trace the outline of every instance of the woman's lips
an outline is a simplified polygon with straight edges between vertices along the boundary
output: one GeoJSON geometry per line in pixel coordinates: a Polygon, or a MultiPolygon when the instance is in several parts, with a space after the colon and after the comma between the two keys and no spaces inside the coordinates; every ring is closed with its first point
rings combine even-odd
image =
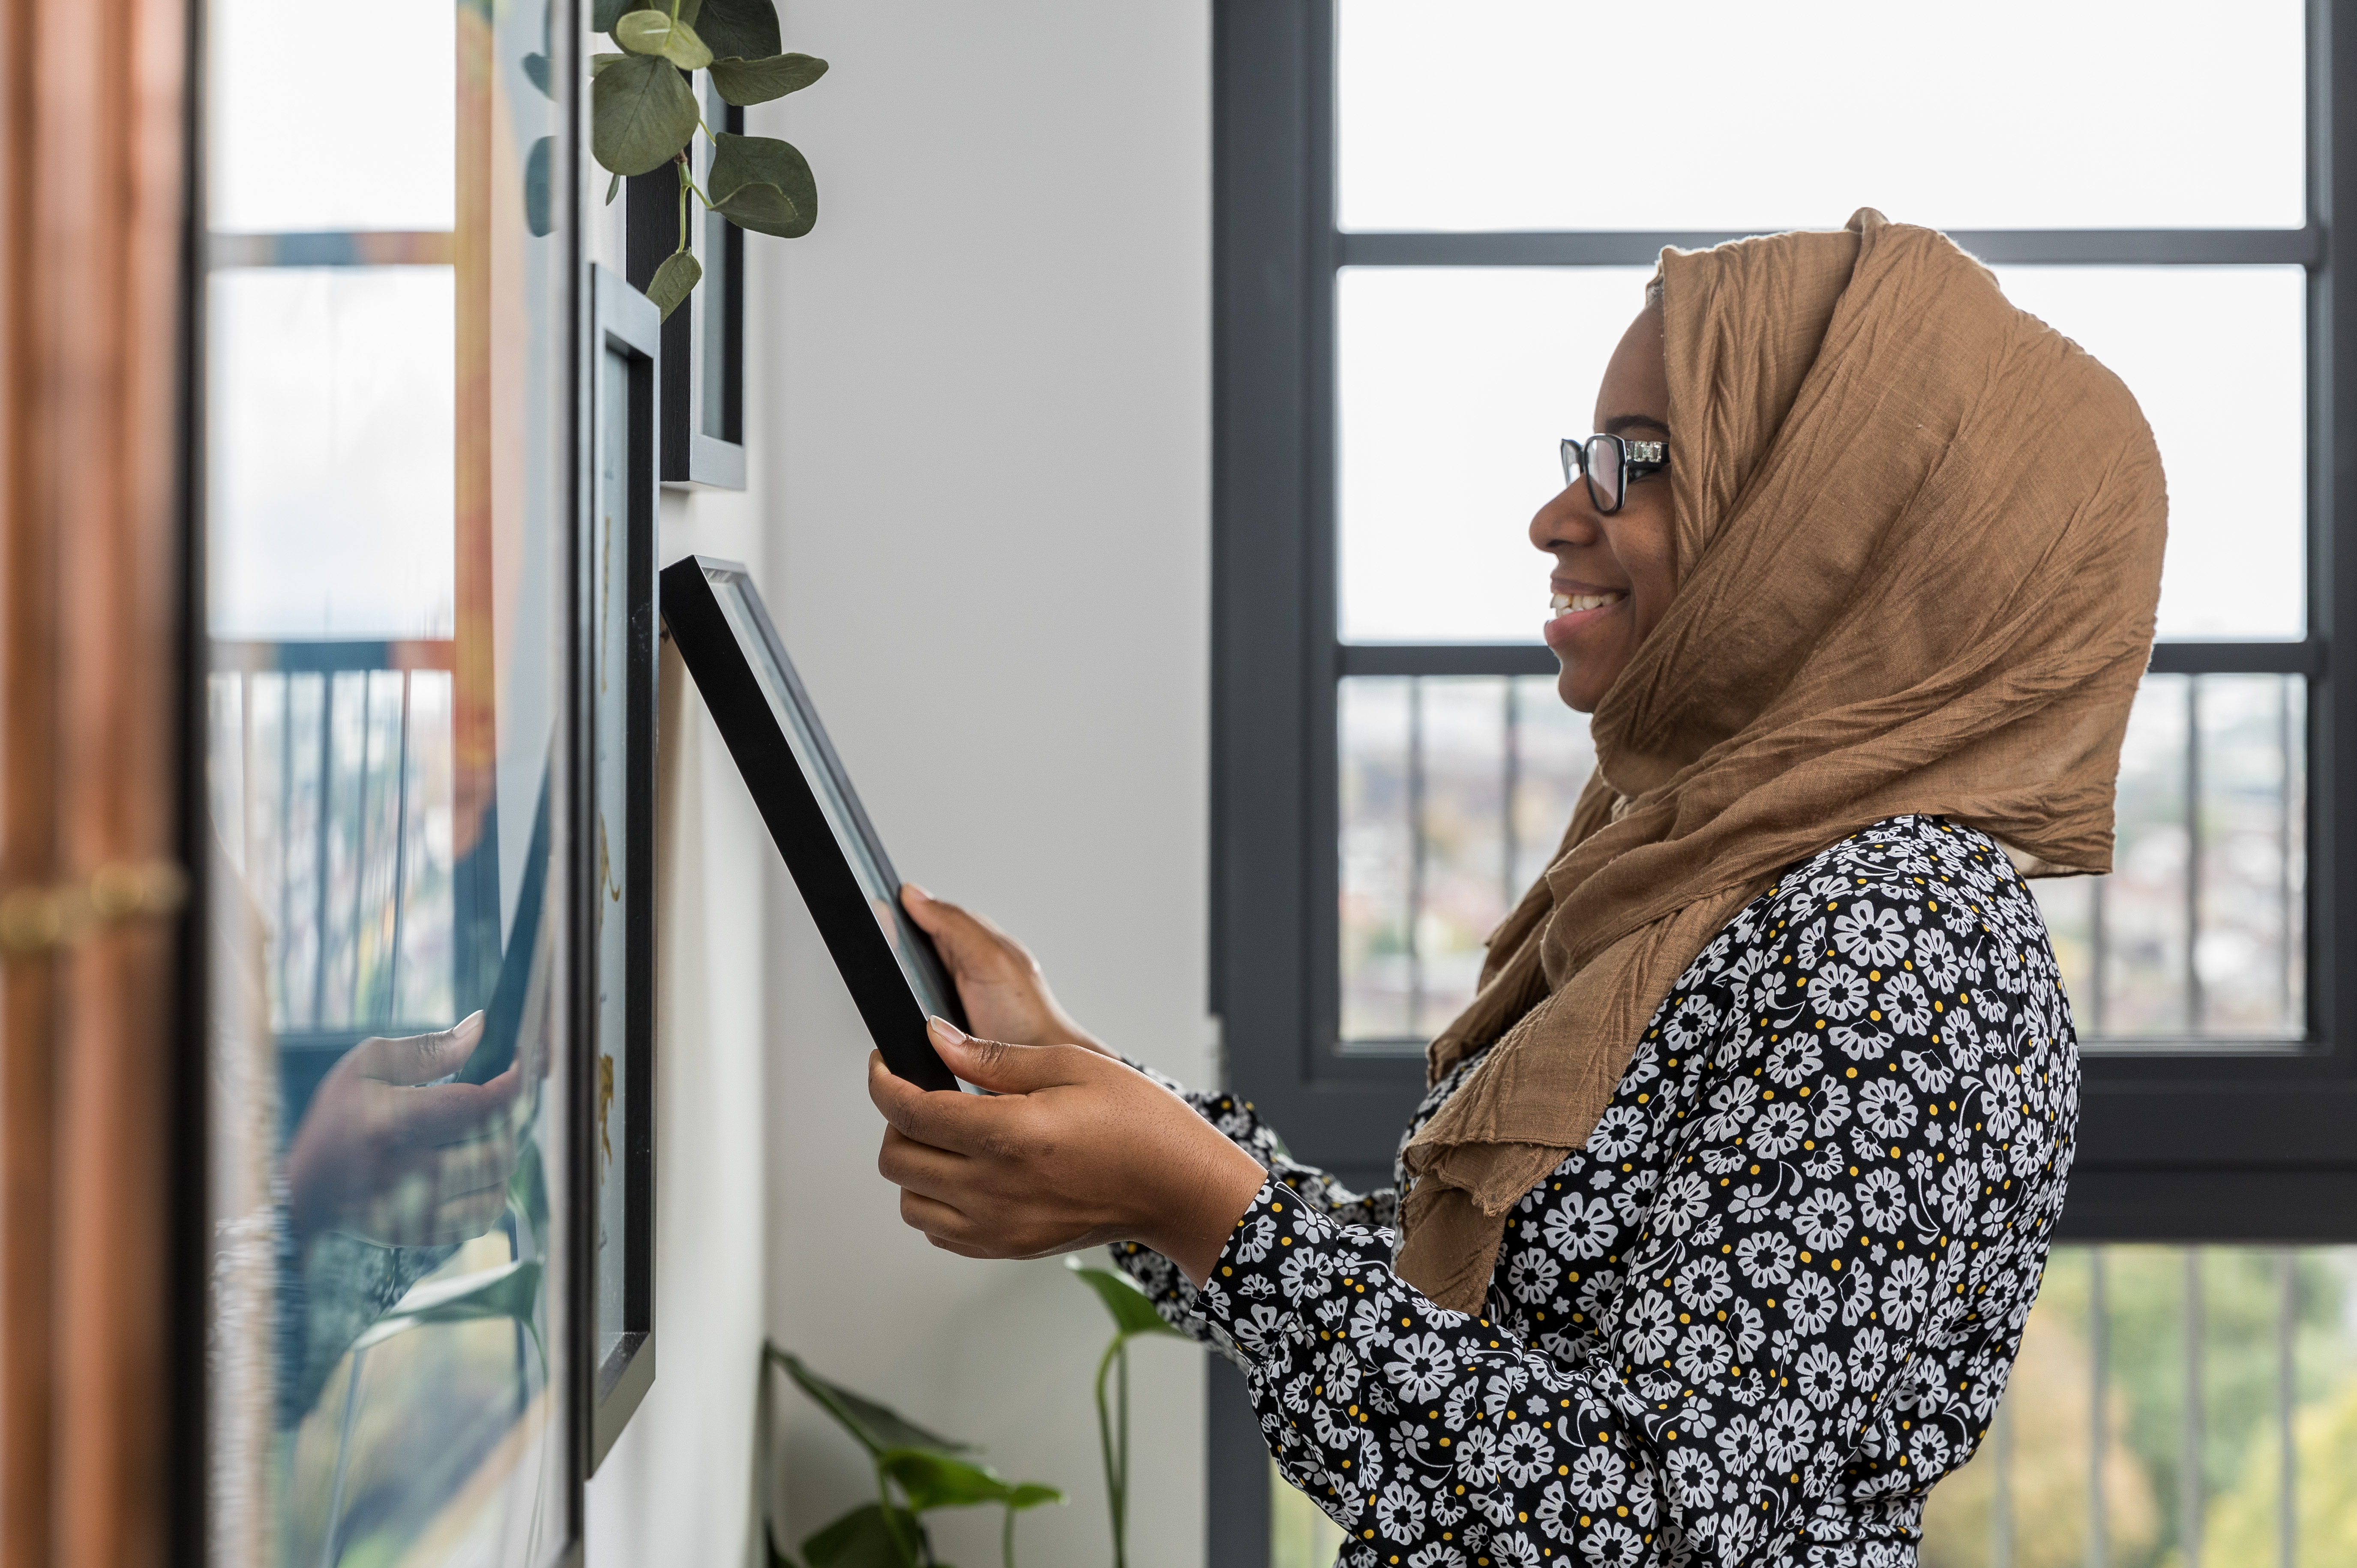
{"type": "Polygon", "coordinates": [[[1627,599],[1624,591],[1573,595],[1556,594],[1551,598],[1551,608],[1555,613],[1544,626],[1543,635],[1549,647],[1560,650],[1586,626],[1612,612],[1627,599]]]}

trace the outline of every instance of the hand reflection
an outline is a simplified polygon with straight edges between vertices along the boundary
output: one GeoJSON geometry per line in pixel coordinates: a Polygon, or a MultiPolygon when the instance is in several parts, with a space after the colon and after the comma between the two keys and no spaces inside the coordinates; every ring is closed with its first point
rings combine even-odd
{"type": "Polygon", "coordinates": [[[458,1071],[480,1037],[485,1015],[479,1011],[449,1030],[411,1037],[365,1039],[338,1061],[320,1083],[292,1141],[287,1160],[291,1222],[298,1240],[332,1227],[385,1245],[421,1246],[457,1243],[486,1232],[500,1216],[517,1150],[515,1106],[522,1077],[515,1065],[485,1084],[434,1082],[458,1071]]]}

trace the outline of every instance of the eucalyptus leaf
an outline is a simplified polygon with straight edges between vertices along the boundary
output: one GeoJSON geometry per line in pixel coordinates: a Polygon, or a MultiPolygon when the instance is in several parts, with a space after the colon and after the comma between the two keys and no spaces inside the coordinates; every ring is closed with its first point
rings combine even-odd
{"type": "Polygon", "coordinates": [[[597,32],[609,32],[626,11],[634,7],[634,0],[593,0],[590,21],[591,30],[597,32]]]}
{"type": "Polygon", "coordinates": [[[599,164],[614,173],[633,176],[648,173],[673,158],[686,144],[699,121],[694,98],[686,82],[672,63],[658,55],[636,54],[606,68],[592,83],[592,152],[599,164]]]}
{"type": "Polygon", "coordinates": [[[916,1568],[916,1560],[902,1543],[919,1541],[920,1529],[913,1514],[896,1506],[888,1523],[881,1503],[867,1503],[803,1540],[802,1552],[811,1568],[916,1568]]]}
{"type": "Polygon", "coordinates": [[[814,1374],[796,1357],[771,1345],[764,1350],[770,1360],[787,1372],[802,1391],[837,1420],[873,1456],[899,1449],[925,1449],[949,1455],[974,1452],[974,1446],[946,1438],[906,1420],[894,1411],[814,1374]]]}
{"type": "Polygon", "coordinates": [[[811,231],[818,214],[815,179],[804,156],[790,144],[776,138],[718,134],[707,189],[715,208],[741,227],[783,238],[797,238],[811,231]]]}
{"type": "Polygon", "coordinates": [[[781,35],[774,0],[704,0],[696,20],[697,30],[716,57],[759,60],[781,54],[781,35]]]}
{"type": "Polygon", "coordinates": [[[1058,1488],[1037,1483],[1023,1483],[1014,1487],[1007,1498],[1004,1499],[1005,1506],[1015,1511],[1022,1511],[1049,1503],[1061,1504],[1066,1501],[1065,1495],[1058,1488]]]}
{"type": "Polygon", "coordinates": [[[626,53],[598,52],[591,56],[590,69],[593,79],[613,64],[630,58],[626,53]]]}
{"type": "Polygon", "coordinates": [[[642,55],[659,55],[684,71],[702,69],[711,63],[712,54],[688,23],[658,10],[637,10],[624,15],[612,31],[613,39],[627,50],[642,55]]]}
{"type": "Polygon", "coordinates": [[[657,268],[644,292],[658,307],[664,320],[683,302],[703,276],[700,263],[692,252],[679,251],[667,257],[657,268]]]}
{"type": "Polygon", "coordinates": [[[1115,1324],[1117,1334],[1124,1338],[1142,1334],[1176,1334],[1136,1284],[1124,1273],[1080,1264],[1076,1257],[1069,1257],[1066,1266],[1095,1293],[1115,1324]]]}
{"type": "Polygon", "coordinates": [[[825,74],[829,62],[806,54],[791,53],[766,59],[716,58],[710,67],[714,87],[726,102],[740,107],[770,101],[810,86],[825,74]]]}
{"type": "Polygon", "coordinates": [[[603,205],[610,206],[619,192],[623,177],[616,173],[611,177],[604,199],[603,205]]]}

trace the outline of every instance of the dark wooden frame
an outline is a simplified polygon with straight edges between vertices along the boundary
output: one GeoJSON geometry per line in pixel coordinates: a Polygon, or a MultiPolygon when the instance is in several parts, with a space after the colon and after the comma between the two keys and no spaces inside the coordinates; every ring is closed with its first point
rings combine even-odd
{"type": "MultiPolygon", "coordinates": [[[[1341,233],[1334,221],[1333,0],[1214,0],[1214,286],[1211,1000],[1229,1055],[1230,1087],[1258,1102],[1301,1157],[1365,1183],[1386,1184],[1393,1144],[1423,1083],[1420,1058],[1347,1054],[1336,1048],[1336,683],[1345,674],[1551,674],[1553,659],[1540,647],[1348,647],[1335,621],[1334,289],[1337,266],[1651,264],[1662,246],[1710,244],[1731,234],[1646,232],[1341,233]]],[[[2356,614],[2357,475],[2357,266],[2341,266],[2328,240],[2335,213],[2357,214],[2357,157],[2335,144],[2335,127],[2357,124],[2357,9],[2342,0],[2309,0],[2309,205],[2305,226],[2292,231],[2014,231],[1956,235],[1977,254],[1997,263],[2297,263],[2309,272],[2309,634],[2297,643],[2169,643],[2155,650],[2157,671],[2308,674],[2309,1038],[2290,1047],[2090,1054],[2065,1240],[2331,1242],[2357,1239],[2357,985],[2341,981],[2335,961],[2357,929],[2357,822],[2341,804],[2357,772],[2357,681],[2339,680],[2330,654],[2337,629],[2356,614]]],[[[1215,1366],[1211,1382],[1211,1555],[1222,1564],[1266,1562],[1268,1462],[1235,1380],[1215,1366]]]]}
{"type": "Polygon", "coordinates": [[[582,417],[574,565],[571,882],[580,892],[571,910],[577,1213],[575,1312],[582,1372],[577,1389],[587,1414],[585,1473],[595,1472],[655,1380],[654,826],[657,702],[658,392],[662,326],[653,303],[608,269],[588,268],[589,333],[580,374],[582,417]],[[623,1338],[610,1356],[597,1357],[599,1091],[601,959],[598,918],[608,884],[618,885],[625,948],[623,1037],[615,1072],[623,1086],[621,1125],[608,1128],[625,1182],[623,1338]],[[621,456],[626,496],[619,581],[626,601],[625,679],[600,682],[597,575],[607,542],[600,538],[600,471],[607,421],[607,369],[617,360],[627,369],[629,451],[621,456]],[[620,800],[612,799],[596,764],[600,736],[617,729],[621,736],[624,779],[620,800]],[[606,858],[600,818],[620,818],[627,844],[619,867],[606,858]]]}
{"type": "Polygon", "coordinates": [[[663,612],[669,631],[717,725],[886,1063],[896,1074],[931,1090],[960,1087],[930,1044],[924,1017],[930,1009],[963,1028],[966,1023],[953,986],[925,935],[895,908],[897,938],[913,952],[932,998],[922,997],[886,936],[849,860],[854,852],[867,859],[888,886],[898,889],[897,874],[744,566],[735,562],[689,555],[663,569],[663,612]],[[739,589],[812,751],[813,779],[772,709],[748,654],[721,607],[715,581],[739,589]],[[849,847],[837,837],[836,821],[861,842],[849,847]]]}
{"type": "MultiPolygon", "coordinates": [[[[727,255],[716,281],[700,285],[662,326],[661,414],[662,482],[667,487],[743,490],[746,485],[743,410],[745,295],[743,230],[724,221],[716,226],[727,255]],[[717,413],[721,435],[708,434],[703,380],[710,348],[707,334],[717,335],[723,354],[723,406],[717,413]]],[[[678,248],[678,187],[676,166],[666,164],[651,173],[626,180],[625,269],[630,284],[643,290],[661,263],[678,248]]],[[[714,93],[704,107],[716,129],[742,134],[744,110],[723,102],[714,93]]],[[[690,250],[702,251],[712,229],[693,196],[689,203],[690,250]]],[[[708,149],[695,155],[708,163],[708,149]]]]}

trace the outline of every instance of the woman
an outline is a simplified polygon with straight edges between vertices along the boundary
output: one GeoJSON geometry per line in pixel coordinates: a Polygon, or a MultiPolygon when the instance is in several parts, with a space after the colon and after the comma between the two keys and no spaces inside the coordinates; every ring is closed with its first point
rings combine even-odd
{"type": "Polygon", "coordinates": [[[1030,1256],[1106,1240],[1172,1320],[1240,1361],[1277,1462],[1349,1532],[1348,1564],[1910,1563],[1929,1486],[1968,1458],[1996,1410],[2060,1210],[2076,1115],[2076,1044],[2043,924],[2021,875],[2107,871],[2116,750],[2151,638],[2166,514],[2159,463],[2134,399],[2076,346],[2006,304],[1989,274],[1939,235],[1861,211],[1846,228],[1669,253],[1599,390],[1597,441],[1566,451],[1566,487],[1532,521],[1533,543],[1553,555],[1561,696],[1593,715],[1598,764],[1555,863],[1496,933],[1475,1001],[1430,1047],[1430,1088],[1400,1148],[1398,1191],[1357,1197],[1287,1160],[1247,1104],[1171,1093],[1118,1062],[1062,1014],[1023,950],[985,924],[911,890],[909,908],[941,943],[983,1042],[934,1026],[951,1067],[999,1099],[923,1093],[872,1067],[871,1093],[889,1122],[880,1163],[911,1226],[971,1256],[1030,1256]]]}

